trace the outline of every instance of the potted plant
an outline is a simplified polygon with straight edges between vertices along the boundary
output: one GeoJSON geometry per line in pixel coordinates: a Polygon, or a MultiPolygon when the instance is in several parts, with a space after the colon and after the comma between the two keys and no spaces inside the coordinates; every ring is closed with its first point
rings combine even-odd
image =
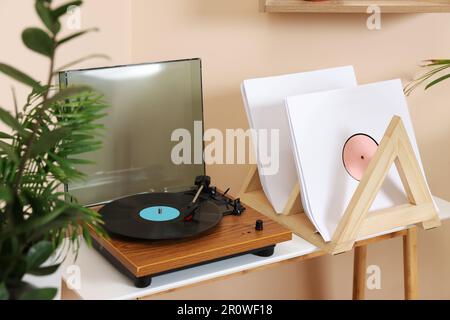
{"type": "MultiPolygon", "coordinates": [[[[22,40],[27,48],[48,58],[49,62],[48,76],[45,82],[37,81],[25,73],[11,66],[0,63],[0,72],[30,87],[31,91],[25,105],[21,110],[15,103],[13,114],[0,107],[0,119],[9,129],[5,132],[0,132],[0,299],[52,299],[56,293],[56,288],[35,288],[23,282],[23,278],[27,274],[42,276],[54,273],[58,268],[59,264],[49,265],[45,263],[56,251],[64,241],[68,241],[68,248],[77,251],[81,233],[89,245],[91,240],[88,227],[104,235],[101,218],[97,213],[73,201],[65,200],[73,197],[63,191],[62,185],[84,177],[77,167],[88,163],[77,155],[98,149],[101,144],[98,138],[102,126],[97,122],[104,114],[105,105],[100,95],[85,87],[70,87],[59,90],[51,83],[57,71],[55,65],[55,56],[58,49],[65,44],[83,35],[90,30],[79,31],[66,37],[60,37],[61,24],[60,20],[71,6],[81,6],[83,1],[74,1],[55,7],[50,0],[35,0],[35,9],[45,28],[26,28],[22,34],[22,40]]],[[[68,250],[63,250],[60,257],[64,257],[68,250]]]]}
{"type": "Polygon", "coordinates": [[[406,95],[409,95],[413,91],[419,86],[426,83],[425,90],[426,90],[443,81],[450,78],[450,72],[446,72],[449,67],[450,69],[450,59],[435,59],[431,60],[428,60],[421,66],[427,68],[432,68],[430,70],[420,77],[414,80],[407,85],[404,90],[406,95]]]}

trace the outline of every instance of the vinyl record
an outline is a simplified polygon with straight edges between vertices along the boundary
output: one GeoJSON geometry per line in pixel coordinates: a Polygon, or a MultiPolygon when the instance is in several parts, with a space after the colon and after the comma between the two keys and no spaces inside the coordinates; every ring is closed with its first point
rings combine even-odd
{"type": "Polygon", "coordinates": [[[151,240],[179,239],[191,237],[198,235],[216,226],[221,220],[223,215],[219,207],[210,201],[201,201],[199,209],[191,221],[185,221],[186,207],[192,200],[192,196],[184,193],[149,193],[147,194],[139,194],[116,200],[104,206],[99,212],[102,216],[105,223],[105,229],[110,233],[133,238],[151,240]]]}

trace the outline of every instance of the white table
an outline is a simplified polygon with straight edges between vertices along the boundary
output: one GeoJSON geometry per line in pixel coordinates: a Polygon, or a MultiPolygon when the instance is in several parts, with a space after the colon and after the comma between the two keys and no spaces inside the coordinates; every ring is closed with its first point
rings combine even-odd
{"type": "MultiPolygon", "coordinates": [[[[293,240],[279,244],[275,248],[275,252],[271,257],[263,258],[249,254],[171,273],[159,276],[153,278],[151,286],[141,289],[134,286],[131,280],[119,272],[97,252],[93,249],[89,249],[84,243],[81,247],[75,264],[69,256],[61,268],[63,280],[76,295],[82,299],[137,299],[165,292],[171,290],[203,282],[238,274],[245,271],[259,268],[291,259],[313,258],[325,254],[316,247],[297,236],[293,235],[293,240]],[[77,276],[76,271],[79,271],[79,287],[71,289],[70,285],[77,276]]],[[[441,220],[450,219],[450,202],[435,197],[436,204],[439,208],[441,220]]],[[[389,235],[404,229],[404,228],[383,233],[388,237],[389,235]]],[[[373,235],[381,239],[384,235],[373,235]]]]}

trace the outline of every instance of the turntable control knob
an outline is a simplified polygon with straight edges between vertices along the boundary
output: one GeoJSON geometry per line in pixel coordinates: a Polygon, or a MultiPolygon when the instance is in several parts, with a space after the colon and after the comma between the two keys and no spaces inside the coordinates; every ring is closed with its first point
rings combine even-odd
{"type": "Polygon", "coordinates": [[[255,230],[260,231],[264,230],[263,229],[263,221],[261,220],[257,220],[256,219],[255,230]]]}

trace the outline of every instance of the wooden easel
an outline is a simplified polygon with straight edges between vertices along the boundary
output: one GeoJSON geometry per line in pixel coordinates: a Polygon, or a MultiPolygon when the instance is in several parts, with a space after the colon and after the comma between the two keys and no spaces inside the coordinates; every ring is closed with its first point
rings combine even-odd
{"type": "MultiPolygon", "coordinates": [[[[267,199],[261,186],[256,165],[251,171],[245,180],[239,196],[242,202],[291,229],[294,233],[325,251],[332,254],[342,253],[352,249],[357,239],[368,237],[402,227],[406,227],[417,224],[426,229],[438,227],[441,223],[423,175],[404,126],[400,117],[394,115],[375,154],[364,174],[330,242],[325,242],[308,218],[301,206],[299,185],[297,184],[292,191],[285,208],[282,214],[277,214],[267,199]],[[407,204],[372,212],[368,212],[385,178],[394,163],[399,174],[408,200],[407,204]]],[[[365,259],[365,252],[358,250],[357,254],[365,259]]]]}

